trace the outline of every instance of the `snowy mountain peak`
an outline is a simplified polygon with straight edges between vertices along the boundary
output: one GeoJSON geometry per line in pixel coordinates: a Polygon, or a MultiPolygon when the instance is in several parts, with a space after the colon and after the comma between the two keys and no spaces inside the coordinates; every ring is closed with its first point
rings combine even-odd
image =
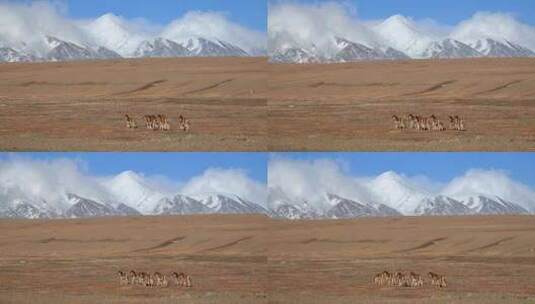
{"type": "Polygon", "coordinates": [[[387,30],[393,33],[399,33],[415,35],[418,31],[413,22],[412,19],[399,14],[396,14],[384,20],[379,26],[385,31],[387,30]]]}
{"type": "Polygon", "coordinates": [[[136,50],[134,54],[135,57],[186,57],[191,55],[191,51],[179,44],[173,41],[159,37],[151,41],[143,41],[136,50]]]}
{"type": "Polygon", "coordinates": [[[395,172],[389,171],[380,175],[371,181],[371,189],[377,198],[376,200],[381,202],[386,205],[399,211],[404,214],[412,214],[422,199],[423,199],[432,195],[424,190],[412,184],[395,172]]]}
{"type": "Polygon", "coordinates": [[[125,171],[111,179],[106,184],[106,186],[112,194],[114,194],[118,201],[122,202],[131,207],[143,213],[150,213],[158,202],[166,195],[145,181],[144,177],[132,171],[125,171]]]}
{"type": "Polygon", "coordinates": [[[479,52],[484,55],[488,57],[530,57],[535,56],[535,52],[527,48],[521,46],[517,44],[511,42],[507,40],[499,41],[489,38],[484,38],[471,43],[470,45],[479,52]]]}
{"type": "Polygon", "coordinates": [[[246,200],[238,196],[234,195],[225,195],[216,193],[214,194],[210,194],[202,199],[201,202],[213,212],[221,214],[269,214],[269,211],[257,204],[246,200]]]}
{"type": "Polygon", "coordinates": [[[106,27],[108,29],[119,28],[123,28],[122,21],[120,17],[112,13],[106,13],[93,21],[93,25],[102,25],[106,27]]]}
{"type": "Polygon", "coordinates": [[[243,57],[249,55],[244,50],[239,47],[229,43],[218,40],[212,40],[201,37],[195,38],[189,38],[185,46],[191,53],[193,56],[204,57],[208,57],[219,56],[226,57],[230,56],[237,57],[243,57]]]}

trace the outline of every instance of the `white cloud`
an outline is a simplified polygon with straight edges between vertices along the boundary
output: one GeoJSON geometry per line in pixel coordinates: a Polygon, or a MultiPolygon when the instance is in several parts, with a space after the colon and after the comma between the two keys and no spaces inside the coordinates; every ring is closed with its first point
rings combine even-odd
{"type": "Polygon", "coordinates": [[[464,197],[490,194],[498,196],[506,200],[514,202],[529,210],[535,211],[535,191],[526,185],[513,180],[506,171],[500,170],[490,170],[472,169],[467,171],[464,175],[453,179],[442,191],[443,194],[450,196],[454,198],[463,199],[464,197]]]}
{"type": "Polygon", "coordinates": [[[290,1],[279,1],[269,6],[268,25],[269,49],[271,54],[275,50],[293,47],[300,47],[328,57],[335,52],[334,37],[342,37],[369,46],[392,46],[416,58],[433,41],[451,37],[466,43],[472,43],[479,39],[488,38],[499,40],[505,39],[535,50],[535,27],[522,23],[511,14],[498,12],[477,12],[468,20],[461,22],[457,25],[442,24],[430,18],[426,18],[418,20],[408,16],[396,15],[382,20],[365,20],[358,17],[353,8],[342,1],[326,1],[309,4],[301,4],[290,1]]]}
{"type": "Polygon", "coordinates": [[[234,194],[253,202],[265,206],[267,195],[265,184],[259,182],[251,179],[244,170],[236,169],[221,169],[213,168],[207,170],[201,175],[192,178],[181,187],[180,191],[181,193],[195,197],[201,197],[207,194],[219,193],[226,194],[234,194]]]}
{"type": "Polygon", "coordinates": [[[269,49],[276,48],[300,47],[308,49],[315,48],[324,55],[332,54],[335,50],[333,37],[339,37],[361,42],[370,45],[374,45],[381,38],[359,20],[355,18],[348,6],[340,3],[332,2],[322,2],[324,3],[309,4],[281,3],[270,5],[269,10],[268,24],[269,42],[269,49]]]}
{"type": "Polygon", "coordinates": [[[43,37],[48,35],[55,36],[61,36],[63,39],[77,43],[87,43],[90,39],[89,35],[73,22],[62,15],[60,8],[56,5],[46,1],[40,1],[28,3],[22,3],[1,1],[0,4],[0,44],[4,43],[17,46],[23,48],[22,43],[28,44],[26,46],[44,52],[43,37]]]}
{"type": "Polygon", "coordinates": [[[89,176],[84,169],[84,164],[78,161],[67,159],[45,160],[34,160],[26,158],[13,157],[4,161],[0,161],[0,188],[7,189],[16,189],[32,198],[43,199],[53,206],[58,209],[62,209],[66,193],[74,193],[91,199],[104,200],[110,199],[105,189],[96,178],[89,176]]]}
{"type": "Polygon", "coordinates": [[[400,199],[405,200],[407,195],[419,200],[424,197],[444,194],[460,200],[473,195],[488,195],[497,196],[518,204],[530,210],[535,211],[535,191],[528,186],[514,180],[505,171],[492,170],[470,169],[463,176],[457,177],[446,183],[436,181],[424,175],[410,176],[400,173],[389,171],[377,176],[359,176],[348,172],[340,162],[328,159],[306,160],[295,160],[276,157],[269,161],[268,168],[268,188],[281,190],[291,199],[296,201],[305,200],[317,208],[324,210],[328,208],[325,201],[325,193],[333,193],[352,200],[366,202],[381,202],[396,208],[395,203],[400,199]],[[392,197],[388,199],[388,195],[400,197],[392,197]]]}
{"type": "Polygon", "coordinates": [[[74,20],[66,16],[67,9],[64,2],[42,1],[25,2],[7,1],[0,0],[0,46],[5,45],[28,51],[36,51],[38,55],[42,56],[48,51],[44,36],[52,36],[81,45],[94,46],[104,46],[113,50],[124,56],[130,56],[141,41],[158,37],[166,37],[181,42],[189,38],[216,38],[230,42],[250,52],[255,52],[266,49],[266,40],[265,33],[249,29],[230,20],[226,14],[218,12],[189,12],[166,25],[156,24],[142,18],[129,19],[111,14],[107,14],[93,19],[74,20]]]}
{"type": "Polygon", "coordinates": [[[268,188],[279,188],[292,199],[304,199],[317,209],[326,210],[331,206],[325,205],[325,194],[330,193],[361,201],[370,201],[372,194],[363,184],[368,178],[357,178],[349,176],[343,169],[343,164],[333,160],[325,159],[313,160],[309,161],[303,160],[292,160],[279,158],[275,158],[269,161],[268,168],[268,188]]]}
{"type": "Polygon", "coordinates": [[[519,22],[513,14],[505,13],[482,12],[478,12],[470,19],[462,22],[455,28],[451,34],[451,36],[459,40],[467,42],[472,42],[483,37],[498,40],[505,39],[515,43],[519,44],[535,50],[535,27],[519,22]]]}
{"type": "Polygon", "coordinates": [[[238,169],[219,169],[209,168],[199,176],[194,176],[186,180],[176,181],[162,175],[147,176],[142,173],[126,171],[114,176],[97,176],[89,174],[85,163],[77,160],[69,159],[39,160],[9,155],[8,159],[0,160],[0,197],[9,193],[21,194],[33,201],[43,199],[60,211],[68,207],[66,200],[66,194],[71,193],[103,203],[125,203],[145,212],[151,211],[153,206],[138,206],[137,203],[149,198],[148,204],[156,203],[156,200],[165,196],[169,197],[179,193],[197,197],[209,192],[233,194],[257,203],[264,205],[266,200],[266,188],[264,184],[249,177],[245,171],[238,169]]]}
{"type": "Polygon", "coordinates": [[[225,14],[220,12],[188,12],[181,18],[175,20],[165,27],[161,35],[166,38],[180,42],[185,42],[192,37],[202,37],[208,39],[217,39],[229,42],[239,46],[250,52],[260,49],[265,49],[266,38],[264,33],[248,29],[238,24],[231,22],[225,14]]]}

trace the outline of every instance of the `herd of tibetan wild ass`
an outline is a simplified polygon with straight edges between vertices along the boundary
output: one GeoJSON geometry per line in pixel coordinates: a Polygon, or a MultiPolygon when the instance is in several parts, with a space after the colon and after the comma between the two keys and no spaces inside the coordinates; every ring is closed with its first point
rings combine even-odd
{"type": "Polygon", "coordinates": [[[190,276],[184,273],[180,273],[174,272],[168,276],[168,275],[157,272],[153,274],[148,273],[144,272],[136,272],[132,269],[128,274],[122,271],[118,271],[117,275],[119,276],[119,282],[121,286],[132,285],[137,285],[147,287],[168,287],[170,283],[178,287],[184,287],[188,288],[192,287],[192,282],[190,276]]]}
{"type": "MultiPolygon", "coordinates": [[[[168,275],[157,272],[153,274],[144,272],[136,272],[132,270],[128,273],[119,270],[118,273],[120,286],[135,285],[146,287],[169,287],[170,283],[175,285],[177,287],[183,287],[190,288],[193,286],[190,276],[184,273],[180,273],[174,272],[168,276],[168,275]]],[[[424,279],[418,274],[411,271],[406,273],[399,272],[391,273],[386,270],[373,276],[373,283],[380,287],[386,286],[393,287],[411,287],[416,288],[424,286],[424,279]]],[[[428,275],[431,285],[439,288],[443,288],[447,287],[446,277],[429,271],[428,275]]]]}
{"type": "MultiPolygon", "coordinates": [[[[394,123],[394,130],[414,129],[420,131],[444,131],[448,130],[440,119],[433,115],[426,117],[418,115],[409,114],[404,117],[399,117],[393,114],[392,119],[394,123]]],[[[146,128],[150,130],[157,130],[168,131],[172,128],[166,115],[158,114],[160,115],[145,115],[144,118],[146,128]]],[[[449,116],[450,123],[449,126],[449,130],[465,131],[464,120],[458,116],[449,116]]],[[[181,115],[179,116],[178,125],[180,131],[188,132],[190,128],[190,121],[181,115]]],[[[135,119],[127,114],[125,114],[126,127],[130,129],[137,129],[137,124],[135,119]]]]}
{"type": "MultiPolygon", "coordinates": [[[[404,117],[399,117],[393,114],[392,119],[394,123],[394,129],[400,130],[409,129],[415,129],[419,131],[446,131],[447,129],[444,124],[434,114],[429,117],[420,116],[418,115],[409,114],[404,117]]],[[[465,131],[464,121],[461,117],[457,116],[449,116],[450,123],[448,128],[451,130],[461,131],[465,131]]]]}
{"type": "MultiPolygon", "coordinates": [[[[145,125],[147,129],[156,131],[159,130],[164,131],[168,131],[172,128],[166,115],[159,114],[157,115],[145,115],[144,117],[145,125]]],[[[184,117],[185,116],[180,115],[178,121],[178,126],[181,131],[188,132],[190,128],[190,121],[184,117]]],[[[125,113],[126,127],[130,129],[137,129],[137,124],[134,118],[125,113]]]]}
{"type": "MultiPolygon", "coordinates": [[[[412,272],[405,273],[399,272],[391,273],[387,271],[384,271],[374,276],[373,283],[381,287],[383,286],[400,287],[422,287],[424,284],[424,280],[419,274],[412,272]]],[[[436,287],[443,288],[447,287],[446,277],[429,271],[428,276],[430,279],[431,285],[436,287]]]]}

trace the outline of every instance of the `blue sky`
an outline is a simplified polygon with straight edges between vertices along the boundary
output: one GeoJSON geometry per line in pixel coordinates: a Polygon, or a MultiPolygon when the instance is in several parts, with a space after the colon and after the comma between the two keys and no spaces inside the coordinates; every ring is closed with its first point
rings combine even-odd
{"type": "Polygon", "coordinates": [[[243,26],[265,32],[267,25],[267,4],[265,0],[154,0],[152,1],[142,0],[69,0],[63,2],[67,8],[67,15],[72,18],[76,19],[81,18],[93,18],[108,13],[112,13],[129,18],[144,18],[154,23],[164,25],[182,16],[189,11],[214,11],[226,13],[230,20],[238,23],[243,26]]]}
{"type": "MultiPolygon", "coordinates": [[[[341,0],[339,1],[331,1],[346,4],[351,7],[356,8],[357,15],[362,19],[383,19],[395,14],[400,14],[418,19],[430,18],[442,24],[455,25],[461,21],[465,20],[472,16],[475,12],[482,11],[502,12],[513,13],[520,21],[530,24],[535,25],[535,1],[527,0],[418,0],[341,0]]],[[[327,1],[307,0],[292,0],[288,1],[273,0],[269,3],[287,2],[300,3],[320,3],[327,1]]]]}
{"type": "Polygon", "coordinates": [[[244,169],[253,180],[265,183],[267,179],[266,167],[268,155],[264,153],[0,153],[0,160],[5,160],[14,157],[21,157],[36,160],[51,160],[65,158],[80,161],[87,165],[89,175],[104,176],[115,175],[124,171],[130,170],[149,175],[163,175],[175,181],[184,181],[201,174],[208,168],[233,169],[244,169]]]}
{"type": "Polygon", "coordinates": [[[531,186],[535,186],[535,153],[275,153],[270,157],[281,157],[287,159],[304,160],[327,159],[339,161],[348,170],[350,175],[357,176],[375,176],[390,170],[410,176],[425,175],[434,181],[444,183],[463,174],[469,169],[504,170],[515,180],[531,186]]]}

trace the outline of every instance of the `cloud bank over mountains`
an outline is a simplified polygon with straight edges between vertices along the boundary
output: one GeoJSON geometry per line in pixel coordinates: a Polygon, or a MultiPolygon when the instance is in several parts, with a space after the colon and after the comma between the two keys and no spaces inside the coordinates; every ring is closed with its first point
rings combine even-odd
{"type": "Polygon", "coordinates": [[[240,25],[230,20],[224,13],[192,11],[165,25],[155,24],[143,19],[129,19],[112,14],[106,14],[95,19],[85,20],[74,20],[65,16],[63,8],[54,2],[40,1],[27,3],[0,2],[0,61],[23,61],[75,59],[108,59],[112,52],[122,57],[158,57],[240,55],[238,49],[245,55],[258,55],[266,51],[266,34],[240,25]],[[62,46],[56,52],[68,53],[71,57],[51,57],[50,54],[58,45],[62,46]],[[147,43],[151,46],[153,53],[146,53],[147,43]],[[56,39],[61,43],[52,43],[48,37],[56,39]],[[213,44],[203,45],[205,39],[213,44]],[[9,51],[11,56],[4,55],[9,51]],[[159,38],[161,43],[155,42],[159,38]]]}
{"type": "Polygon", "coordinates": [[[113,176],[95,176],[90,174],[83,163],[71,159],[37,160],[15,157],[0,161],[0,217],[40,218],[45,217],[76,217],[141,214],[148,215],[232,212],[237,213],[268,213],[264,210],[267,194],[265,184],[250,178],[246,171],[238,169],[209,168],[199,175],[183,181],[174,181],[162,176],[147,176],[141,173],[126,171],[113,176]],[[119,211],[127,208],[130,213],[124,214],[119,211]],[[208,203],[212,204],[212,208],[203,207],[208,203]]]}
{"type": "Polygon", "coordinates": [[[374,176],[360,176],[350,173],[342,162],[329,159],[305,160],[294,160],[275,157],[268,162],[268,184],[250,178],[245,170],[224,168],[209,168],[197,176],[178,181],[161,176],[147,176],[141,173],[127,171],[111,176],[92,176],[84,163],[70,159],[38,160],[15,157],[9,157],[0,161],[0,218],[75,218],[109,216],[146,215],[229,214],[259,214],[288,219],[335,219],[386,216],[524,214],[535,213],[535,192],[533,188],[512,179],[507,172],[498,170],[471,169],[447,182],[438,182],[425,176],[409,176],[391,171],[374,176]]]}
{"type": "MultiPolygon", "coordinates": [[[[436,182],[424,176],[409,176],[391,171],[385,172],[377,176],[354,176],[348,173],[340,163],[329,159],[310,160],[294,160],[275,158],[269,162],[268,177],[269,194],[268,205],[274,211],[280,207],[297,206],[300,212],[325,216],[343,200],[353,208],[361,208],[371,206],[373,210],[388,207],[389,212],[396,211],[398,215],[451,215],[525,213],[535,212],[535,190],[528,186],[514,180],[505,171],[495,170],[470,169],[464,175],[457,177],[446,183],[436,182]]],[[[376,212],[376,216],[384,216],[393,214],[376,212]]],[[[359,216],[375,215],[364,213],[359,216]]]]}
{"type": "Polygon", "coordinates": [[[430,19],[418,20],[402,15],[395,15],[383,20],[361,20],[348,5],[337,2],[321,2],[313,4],[300,4],[288,2],[278,2],[270,6],[268,19],[268,50],[272,61],[305,63],[312,62],[342,62],[379,59],[438,58],[497,57],[523,57],[535,55],[535,27],[518,21],[512,14],[497,12],[477,12],[471,18],[453,26],[440,24],[430,19]]]}

